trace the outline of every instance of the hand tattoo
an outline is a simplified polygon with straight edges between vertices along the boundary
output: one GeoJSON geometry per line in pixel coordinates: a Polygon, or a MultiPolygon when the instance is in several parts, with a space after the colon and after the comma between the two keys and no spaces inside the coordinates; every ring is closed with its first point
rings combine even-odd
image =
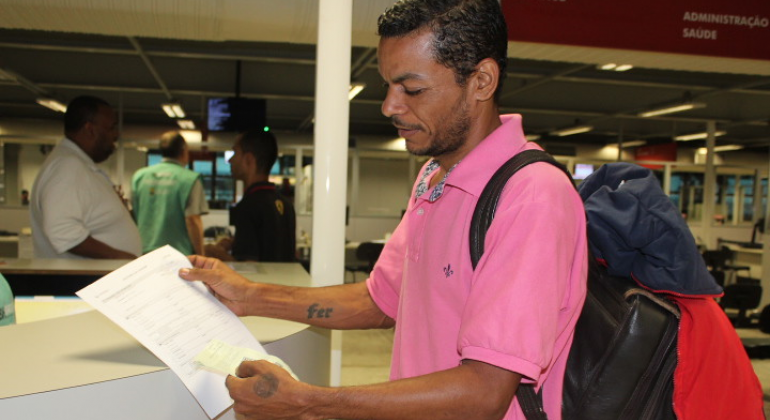
{"type": "Polygon", "coordinates": [[[259,397],[264,398],[268,398],[275,394],[278,388],[278,379],[273,375],[269,373],[265,374],[262,374],[254,384],[253,386],[253,390],[259,397]]]}

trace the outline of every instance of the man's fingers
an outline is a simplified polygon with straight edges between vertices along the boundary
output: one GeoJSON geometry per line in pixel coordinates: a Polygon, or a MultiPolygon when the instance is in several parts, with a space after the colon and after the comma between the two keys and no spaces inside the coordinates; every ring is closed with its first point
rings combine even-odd
{"type": "Polygon", "coordinates": [[[239,378],[232,375],[228,375],[226,378],[225,383],[225,385],[229,390],[239,378]]]}
{"type": "Polygon", "coordinates": [[[264,370],[259,368],[259,363],[270,363],[265,361],[243,361],[238,367],[235,372],[238,378],[246,378],[254,376],[264,370]]]}
{"type": "Polygon", "coordinates": [[[195,268],[214,269],[219,264],[220,260],[199,255],[191,255],[187,258],[195,268]]]}
{"type": "Polygon", "coordinates": [[[221,274],[219,270],[215,270],[196,268],[184,268],[179,270],[179,276],[185,280],[194,281],[201,281],[209,286],[214,286],[220,282],[221,274]]]}

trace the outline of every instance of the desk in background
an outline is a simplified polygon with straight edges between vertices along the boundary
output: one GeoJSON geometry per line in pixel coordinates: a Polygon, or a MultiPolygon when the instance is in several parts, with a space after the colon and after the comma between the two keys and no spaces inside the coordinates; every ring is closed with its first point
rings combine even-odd
{"type": "Polygon", "coordinates": [[[0,272],[7,280],[15,296],[51,295],[62,296],[74,296],[76,291],[90,284],[103,276],[127,263],[128,260],[67,259],[66,259],[1,259],[0,264],[0,272]]]}
{"type": "Polygon", "coordinates": [[[747,247],[743,245],[745,243],[720,240],[719,243],[720,246],[725,246],[733,252],[733,256],[732,265],[747,267],[748,269],[741,273],[737,274],[757,279],[762,279],[762,259],[763,251],[762,247],[747,247]]]}

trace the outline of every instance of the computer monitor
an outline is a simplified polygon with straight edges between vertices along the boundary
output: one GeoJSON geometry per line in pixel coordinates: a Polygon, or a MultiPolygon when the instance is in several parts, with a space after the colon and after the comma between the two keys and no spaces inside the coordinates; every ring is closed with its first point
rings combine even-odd
{"type": "Polygon", "coordinates": [[[243,132],[252,129],[263,129],[266,124],[266,102],[262,99],[255,99],[235,97],[229,97],[227,98],[210,98],[208,101],[208,130],[211,132],[243,132]]]}

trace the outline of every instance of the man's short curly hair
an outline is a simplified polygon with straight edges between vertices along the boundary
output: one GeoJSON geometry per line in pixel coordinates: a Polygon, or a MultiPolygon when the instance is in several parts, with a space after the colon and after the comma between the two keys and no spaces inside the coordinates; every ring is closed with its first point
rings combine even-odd
{"type": "Polygon", "coordinates": [[[384,38],[401,37],[427,27],[434,35],[433,48],[434,60],[454,71],[459,85],[463,86],[470,75],[474,73],[476,65],[485,58],[490,58],[497,62],[500,69],[499,83],[495,94],[497,100],[501,91],[507,65],[507,27],[498,0],[401,0],[384,12],[378,19],[378,35],[384,38]]]}
{"type": "Polygon", "coordinates": [[[273,133],[258,129],[253,129],[245,132],[240,135],[239,144],[243,153],[251,154],[256,159],[258,170],[262,175],[269,175],[270,171],[277,160],[278,151],[277,140],[273,133]]]}

